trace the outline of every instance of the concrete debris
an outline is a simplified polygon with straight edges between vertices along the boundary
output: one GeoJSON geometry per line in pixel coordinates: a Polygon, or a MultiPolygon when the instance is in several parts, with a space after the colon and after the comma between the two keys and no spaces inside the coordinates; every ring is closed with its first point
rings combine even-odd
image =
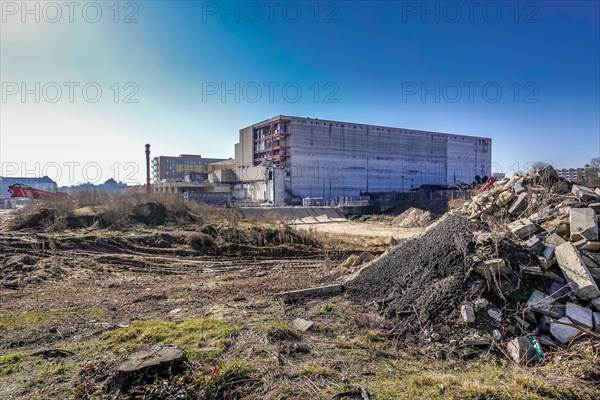
{"type": "Polygon", "coordinates": [[[528,238],[531,234],[535,233],[538,229],[535,224],[533,224],[529,219],[525,218],[512,222],[507,225],[508,229],[519,238],[524,239],[528,238]]]}
{"type": "Polygon", "coordinates": [[[551,233],[553,234],[548,235],[545,240],[545,244],[548,246],[552,246],[555,248],[562,244],[566,242],[563,238],[555,233],[551,233]]]}
{"type": "Polygon", "coordinates": [[[473,307],[469,305],[466,304],[461,306],[461,314],[463,321],[464,322],[469,324],[475,322],[475,315],[473,307]]]}
{"type": "Polygon", "coordinates": [[[292,323],[293,327],[302,332],[306,332],[308,330],[313,326],[314,322],[307,320],[302,319],[300,318],[296,318],[292,323]]]}
{"type": "Polygon", "coordinates": [[[593,315],[594,328],[594,332],[599,333],[600,333],[600,312],[594,312],[593,315]]]}
{"type": "Polygon", "coordinates": [[[592,310],[589,309],[570,302],[567,302],[565,310],[565,316],[571,320],[574,323],[587,329],[593,329],[593,321],[592,310]]]}
{"type": "MultiPolygon", "coordinates": [[[[597,216],[600,211],[600,187],[594,191],[561,178],[552,167],[547,167],[526,176],[515,176],[496,181],[492,187],[477,194],[462,206],[441,217],[423,234],[404,243],[370,263],[359,278],[357,287],[365,300],[383,305],[383,311],[392,316],[403,315],[402,333],[414,332],[417,322],[447,336],[448,326],[459,319],[463,322],[454,333],[469,337],[462,344],[485,346],[490,340],[504,340],[511,358],[524,365],[541,357],[540,342],[530,338],[539,337],[546,348],[566,345],[582,331],[599,330],[600,305],[600,239],[597,216]],[[524,296],[529,296],[526,304],[521,303],[524,296]]],[[[436,350],[445,343],[437,342],[436,350]]]]}
{"type": "Polygon", "coordinates": [[[335,285],[331,285],[297,290],[281,293],[285,301],[289,302],[306,298],[315,297],[325,297],[334,296],[340,294],[344,291],[344,286],[337,284],[335,285]]]}
{"type": "Polygon", "coordinates": [[[135,380],[151,374],[156,374],[176,369],[181,367],[186,358],[184,352],[176,347],[156,347],[151,349],[141,351],[131,354],[120,364],[112,378],[109,385],[113,390],[126,388],[135,380]]]}
{"type": "Polygon", "coordinates": [[[491,308],[493,309],[488,309],[487,312],[490,317],[499,322],[501,322],[502,316],[501,311],[496,309],[495,309],[491,308]]]}
{"type": "Polygon", "coordinates": [[[527,193],[521,193],[513,203],[511,207],[509,209],[509,213],[513,215],[517,215],[523,212],[528,207],[527,193]]]}
{"type": "Polygon", "coordinates": [[[537,358],[536,352],[534,346],[531,342],[528,337],[517,337],[507,343],[507,351],[510,357],[517,363],[523,365],[527,365],[533,363],[537,358]]]}
{"type": "Polygon", "coordinates": [[[598,230],[597,217],[594,211],[589,208],[583,208],[579,209],[571,209],[570,214],[570,223],[571,241],[585,240],[596,241],[598,240],[598,230]]]}
{"type": "Polygon", "coordinates": [[[596,201],[600,200],[600,195],[599,195],[593,191],[591,189],[584,186],[577,185],[573,185],[572,189],[572,193],[582,202],[585,202],[596,201]]]}
{"type": "Polygon", "coordinates": [[[581,299],[590,300],[600,297],[600,291],[577,249],[570,243],[564,243],[556,248],[555,252],[558,263],[565,277],[569,283],[575,295],[581,299]]]}
{"type": "Polygon", "coordinates": [[[579,334],[580,330],[576,328],[565,324],[571,324],[571,320],[567,317],[563,317],[550,324],[550,332],[552,336],[562,344],[568,344],[575,336],[579,334]]]}
{"type": "Polygon", "coordinates": [[[553,297],[547,295],[537,290],[534,290],[526,304],[526,307],[537,312],[544,314],[549,314],[551,308],[555,301],[553,297]]]}

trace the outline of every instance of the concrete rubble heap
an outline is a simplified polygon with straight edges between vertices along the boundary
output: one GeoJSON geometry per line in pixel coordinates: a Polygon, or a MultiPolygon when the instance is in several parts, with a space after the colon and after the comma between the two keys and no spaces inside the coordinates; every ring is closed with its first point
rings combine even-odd
{"type": "Polygon", "coordinates": [[[407,240],[365,265],[358,275],[344,283],[353,298],[366,304],[376,304],[382,312],[394,319],[396,333],[406,344],[423,346],[439,356],[442,352],[458,352],[466,348],[496,346],[516,362],[525,365],[540,363],[543,359],[545,350],[569,345],[581,338],[600,339],[600,240],[598,236],[597,212],[600,201],[600,189],[592,190],[559,178],[551,166],[526,176],[515,176],[498,181],[488,190],[478,194],[460,208],[451,211],[426,228],[422,234],[407,240]]]}
{"type": "MultiPolygon", "coordinates": [[[[559,178],[551,166],[526,176],[514,176],[496,182],[490,190],[481,193],[453,213],[475,220],[486,222],[490,227],[491,235],[497,235],[513,241],[536,256],[538,261],[537,265],[519,265],[518,269],[527,301],[521,303],[516,313],[508,318],[502,318],[504,347],[515,361],[526,365],[536,359],[535,344],[539,343],[542,347],[565,346],[582,337],[600,338],[600,289],[600,244],[598,230],[598,213],[600,209],[600,190],[577,185],[559,178]]],[[[496,258],[480,259],[474,269],[476,273],[485,274],[489,282],[491,276],[509,276],[504,260],[496,258]]],[[[469,323],[476,326],[477,322],[469,319],[469,323]]],[[[493,336],[491,331],[485,335],[493,336]]]]}

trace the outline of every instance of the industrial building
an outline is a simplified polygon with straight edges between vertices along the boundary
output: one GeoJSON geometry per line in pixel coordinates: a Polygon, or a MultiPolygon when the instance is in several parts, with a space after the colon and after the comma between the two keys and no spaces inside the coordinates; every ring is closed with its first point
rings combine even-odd
{"type": "Polygon", "coordinates": [[[267,201],[277,204],[298,204],[305,198],[319,198],[330,199],[379,192],[404,192],[422,185],[451,185],[461,182],[473,182],[477,176],[491,176],[491,139],[487,138],[338,121],[279,115],[273,118],[256,123],[240,130],[239,141],[235,146],[235,166],[232,191],[232,199],[237,200],[267,201]]]}
{"type": "Polygon", "coordinates": [[[204,158],[200,155],[182,154],[178,156],[161,156],[153,158],[152,163],[152,174],[154,183],[174,181],[179,181],[183,182],[186,178],[188,181],[207,182],[209,173],[213,170],[209,167],[203,169],[201,168],[196,172],[190,173],[192,166],[203,166],[227,160],[215,158],[204,158]],[[190,171],[185,170],[186,165],[187,166],[190,171]]]}

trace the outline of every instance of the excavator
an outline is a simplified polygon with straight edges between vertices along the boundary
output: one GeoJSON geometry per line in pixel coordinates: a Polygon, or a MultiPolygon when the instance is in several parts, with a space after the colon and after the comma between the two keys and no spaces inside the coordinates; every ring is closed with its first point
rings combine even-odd
{"type": "Polygon", "coordinates": [[[15,183],[8,186],[8,190],[11,194],[11,198],[24,198],[33,199],[50,200],[58,198],[65,198],[69,196],[66,193],[58,192],[55,193],[38,189],[19,183],[15,183]]]}

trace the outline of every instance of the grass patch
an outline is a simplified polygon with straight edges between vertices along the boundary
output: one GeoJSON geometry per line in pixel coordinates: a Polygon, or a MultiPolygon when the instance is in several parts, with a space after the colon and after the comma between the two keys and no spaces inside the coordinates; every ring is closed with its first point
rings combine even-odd
{"type": "Polygon", "coordinates": [[[26,354],[22,352],[13,352],[15,353],[10,353],[3,356],[0,356],[0,366],[10,364],[14,364],[26,357],[26,354]]]}
{"type": "Polygon", "coordinates": [[[163,320],[135,321],[128,327],[106,332],[101,337],[105,348],[111,348],[117,351],[134,351],[145,345],[162,344],[174,345],[188,352],[191,361],[204,360],[208,361],[214,359],[220,355],[232,344],[232,340],[239,332],[242,327],[240,324],[232,324],[226,321],[212,318],[202,318],[189,320],[179,323],[163,320]]]}
{"type": "Polygon", "coordinates": [[[321,315],[323,314],[332,312],[336,307],[336,305],[332,303],[326,303],[321,306],[317,314],[317,315],[321,315]]]}
{"type": "Polygon", "coordinates": [[[17,329],[30,328],[36,326],[47,325],[56,321],[66,314],[75,313],[76,309],[68,308],[66,309],[62,309],[47,311],[29,311],[0,317],[0,329],[17,329]]]}
{"type": "Polygon", "coordinates": [[[305,376],[312,378],[319,378],[317,377],[323,378],[334,379],[338,377],[338,373],[332,369],[327,367],[319,366],[309,365],[303,367],[300,371],[300,375],[305,376]]]}

